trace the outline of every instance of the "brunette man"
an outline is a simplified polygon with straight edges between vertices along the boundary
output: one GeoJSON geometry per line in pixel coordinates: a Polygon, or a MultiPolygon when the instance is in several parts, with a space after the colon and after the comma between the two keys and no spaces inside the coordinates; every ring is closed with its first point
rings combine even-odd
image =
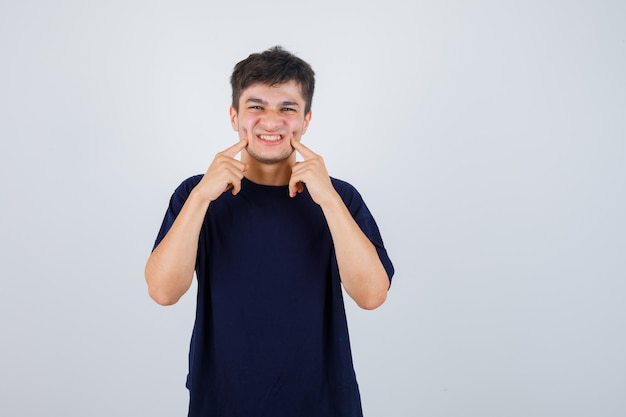
{"type": "Polygon", "coordinates": [[[394,270],[374,220],[354,186],[329,176],[322,158],[300,142],[311,120],[311,105],[314,88],[314,73],[309,64],[277,46],[259,54],[253,54],[235,66],[231,79],[233,98],[229,119],[240,141],[216,155],[206,173],[185,180],[174,193],[145,271],[150,295],[160,305],[174,304],[190,288],[195,270],[198,283],[196,319],[191,342],[187,386],[190,392],[189,416],[354,417],[362,415],[359,392],[353,367],[341,288],[362,308],[373,309],[384,303],[394,270]],[[296,151],[305,160],[296,163],[296,151]]]}

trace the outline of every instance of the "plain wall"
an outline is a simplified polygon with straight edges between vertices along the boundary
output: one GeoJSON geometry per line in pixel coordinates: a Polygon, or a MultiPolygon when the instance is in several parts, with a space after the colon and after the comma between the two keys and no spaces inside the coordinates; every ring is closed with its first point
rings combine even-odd
{"type": "Polygon", "coordinates": [[[366,416],[488,416],[626,416],[626,306],[626,4],[622,1],[335,1],[331,2],[83,1],[1,1],[0,6],[0,277],[0,416],[185,416],[188,394],[184,386],[195,299],[192,289],[175,307],[160,307],[148,298],[142,272],[173,189],[186,177],[205,171],[216,153],[237,141],[228,121],[229,77],[234,63],[278,43],[311,63],[318,75],[312,123],[302,142],[324,157],[330,173],[357,186],[376,218],[397,271],[386,304],[376,311],[362,311],[346,299],[354,358],[366,416]]]}

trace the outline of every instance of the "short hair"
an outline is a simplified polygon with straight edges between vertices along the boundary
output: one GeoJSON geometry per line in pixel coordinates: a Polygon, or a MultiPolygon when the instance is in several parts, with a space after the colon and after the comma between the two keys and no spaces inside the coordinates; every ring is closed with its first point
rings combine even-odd
{"type": "Polygon", "coordinates": [[[271,86],[283,84],[294,80],[299,86],[305,102],[305,114],[308,114],[311,108],[315,82],[315,73],[308,63],[287,51],[280,46],[275,46],[263,52],[251,54],[245,59],[236,64],[230,79],[232,90],[232,106],[239,112],[239,99],[244,90],[254,84],[262,83],[271,86]]]}

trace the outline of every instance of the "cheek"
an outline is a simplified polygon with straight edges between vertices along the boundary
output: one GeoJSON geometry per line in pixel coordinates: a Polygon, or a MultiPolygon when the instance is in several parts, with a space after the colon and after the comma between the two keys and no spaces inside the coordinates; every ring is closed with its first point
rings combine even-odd
{"type": "Polygon", "coordinates": [[[249,117],[242,120],[241,121],[241,126],[240,124],[241,129],[246,130],[252,130],[257,123],[259,118],[255,117],[249,117]]]}
{"type": "Polygon", "coordinates": [[[298,121],[293,121],[295,122],[290,123],[290,130],[293,132],[297,132],[299,133],[303,131],[304,129],[304,125],[302,122],[298,121]]]}

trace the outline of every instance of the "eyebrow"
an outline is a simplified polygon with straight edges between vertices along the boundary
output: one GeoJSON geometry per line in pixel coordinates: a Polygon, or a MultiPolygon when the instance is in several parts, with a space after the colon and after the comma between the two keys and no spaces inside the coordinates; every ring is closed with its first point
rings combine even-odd
{"type": "MultiPolygon", "coordinates": [[[[258,98],[250,98],[246,100],[246,103],[250,102],[255,103],[266,105],[270,104],[266,101],[262,99],[258,98]]],[[[282,102],[281,101],[280,105],[285,106],[298,106],[299,108],[299,104],[296,102],[287,100],[282,102]]]]}

